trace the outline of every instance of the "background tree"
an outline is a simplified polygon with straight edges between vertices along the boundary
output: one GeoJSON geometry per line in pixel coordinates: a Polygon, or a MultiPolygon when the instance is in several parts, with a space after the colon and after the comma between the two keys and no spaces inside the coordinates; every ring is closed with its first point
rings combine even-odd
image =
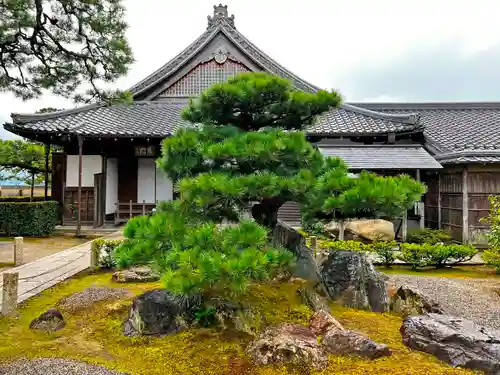
{"type": "MultiPolygon", "coordinates": [[[[33,197],[35,183],[44,181],[45,167],[45,146],[39,143],[23,140],[0,140],[0,167],[3,171],[4,179],[12,179],[24,182],[31,186],[31,197],[33,197]]],[[[49,161],[50,164],[50,156],[49,161]]]]}
{"type": "Polygon", "coordinates": [[[337,92],[319,91],[315,93],[305,93],[294,89],[289,81],[279,77],[263,73],[244,73],[206,90],[197,100],[193,100],[183,114],[184,119],[200,126],[190,129],[183,129],[164,141],[162,156],[158,163],[170,178],[178,182],[181,199],[195,202],[201,214],[207,214],[211,220],[237,220],[242,210],[253,205],[251,213],[257,222],[270,228],[275,227],[278,210],[284,202],[301,200],[323,165],[323,157],[306,139],[300,130],[312,123],[316,116],[340,104],[341,98],[337,92]]]}
{"type": "Polygon", "coordinates": [[[26,99],[38,98],[45,89],[59,95],[81,101],[96,99],[110,100],[123,97],[121,93],[103,90],[102,84],[113,82],[118,78],[126,74],[133,59],[131,50],[125,36],[127,25],[124,20],[125,11],[121,0],[68,0],[9,0],[0,2],[0,90],[13,92],[16,96],[26,99]]]}
{"type": "Polygon", "coordinates": [[[317,221],[324,222],[339,221],[339,237],[343,240],[343,222],[350,219],[369,219],[382,218],[390,220],[395,218],[412,208],[415,202],[419,200],[426,190],[424,185],[407,175],[393,176],[380,176],[370,172],[364,171],[357,176],[349,176],[347,165],[339,158],[328,158],[322,171],[318,176],[308,194],[307,199],[303,201],[301,209],[303,220],[308,225],[317,221]]]}

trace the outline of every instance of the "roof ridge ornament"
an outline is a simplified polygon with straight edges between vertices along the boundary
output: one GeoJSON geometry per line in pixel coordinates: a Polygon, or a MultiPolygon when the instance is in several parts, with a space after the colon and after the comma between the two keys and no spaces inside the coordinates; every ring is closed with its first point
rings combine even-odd
{"type": "Polygon", "coordinates": [[[207,30],[210,30],[216,27],[224,21],[228,23],[231,27],[235,28],[234,19],[234,14],[229,16],[227,8],[227,5],[218,4],[213,6],[214,10],[213,16],[207,16],[208,22],[207,30]]]}

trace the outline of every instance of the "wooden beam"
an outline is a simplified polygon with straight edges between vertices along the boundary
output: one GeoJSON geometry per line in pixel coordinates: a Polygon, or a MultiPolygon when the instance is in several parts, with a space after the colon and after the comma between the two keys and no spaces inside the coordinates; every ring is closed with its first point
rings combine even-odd
{"type": "Polygon", "coordinates": [[[82,186],[83,164],[83,137],[78,135],[78,150],[79,154],[78,173],[78,180],[77,203],[77,219],[76,236],[79,237],[81,236],[81,204],[82,186]]]}
{"type": "Polygon", "coordinates": [[[462,242],[465,244],[469,243],[469,233],[468,216],[469,212],[468,197],[468,169],[465,165],[462,172],[462,206],[463,222],[462,227],[463,231],[462,236],[462,242]]]}
{"type": "Polygon", "coordinates": [[[442,213],[441,186],[441,175],[442,174],[438,173],[438,229],[441,229],[442,227],[442,213]]]}
{"type": "Polygon", "coordinates": [[[45,187],[44,196],[45,200],[49,199],[48,198],[48,189],[49,169],[49,161],[50,147],[51,147],[49,143],[46,143],[45,146],[45,175],[44,173],[45,184],[44,189],[45,187]]]}

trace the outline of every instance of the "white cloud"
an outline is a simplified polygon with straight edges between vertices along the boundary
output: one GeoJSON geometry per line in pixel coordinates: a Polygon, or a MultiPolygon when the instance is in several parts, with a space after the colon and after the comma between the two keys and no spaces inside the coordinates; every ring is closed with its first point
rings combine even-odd
{"type": "MultiPolygon", "coordinates": [[[[383,66],[393,60],[397,60],[410,51],[424,50],[448,40],[458,40],[463,54],[477,53],[500,41],[500,24],[497,16],[500,10],[500,4],[494,0],[477,0],[473,2],[445,0],[422,0],[414,2],[395,0],[354,0],[346,1],[316,0],[287,2],[283,0],[256,0],[249,2],[232,0],[226,2],[230,13],[234,13],[236,28],[261,49],[293,72],[321,87],[342,90],[335,82],[344,81],[360,66],[383,66]]],[[[128,75],[118,82],[118,86],[125,89],[143,78],[175,56],[202,33],[206,26],[206,16],[212,13],[212,2],[204,0],[185,0],[179,3],[161,0],[124,0],[128,10],[127,18],[130,28],[128,35],[136,60],[128,75]]],[[[23,102],[9,94],[0,94],[0,122],[8,119],[11,112],[33,112],[41,108],[49,106],[58,108],[72,106],[67,101],[47,95],[41,100],[23,102]]]]}

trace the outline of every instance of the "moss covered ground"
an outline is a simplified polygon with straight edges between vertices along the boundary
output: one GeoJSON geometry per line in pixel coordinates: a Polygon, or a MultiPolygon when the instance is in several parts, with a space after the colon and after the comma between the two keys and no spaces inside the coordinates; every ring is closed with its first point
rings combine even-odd
{"type": "MultiPolygon", "coordinates": [[[[58,332],[50,334],[31,331],[28,327],[31,320],[49,308],[53,307],[62,298],[91,286],[124,286],[113,283],[109,272],[89,275],[81,275],[44,292],[21,306],[17,317],[0,317],[0,363],[8,362],[19,357],[63,357],[81,360],[136,375],[186,375],[197,374],[271,375],[298,374],[360,375],[383,374],[414,375],[456,375],[475,374],[470,371],[451,368],[429,355],[408,350],[401,342],[400,332],[401,318],[395,316],[348,309],[336,305],[332,305],[332,312],[346,328],[357,330],[367,334],[374,340],[388,344],[393,350],[393,356],[372,361],[351,357],[330,356],[328,369],[323,372],[307,371],[302,368],[283,366],[258,367],[252,364],[243,352],[251,338],[230,332],[219,332],[208,329],[194,329],[170,336],[158,338],[126,338],[121,333],[121,326],[130,304],[130,300],[100,302],[87,309],[70,313],[63,312],[68,326],[58,332]]],[[[312,312],[300,302],[296,292],[300,284],[294,283],[256,285],[242,298],[261,310],[270,324],[285,322],[306,324],[312,312]]],[[[128,285],[135,295],[161,285],[157,283],[128,285]]]]}

